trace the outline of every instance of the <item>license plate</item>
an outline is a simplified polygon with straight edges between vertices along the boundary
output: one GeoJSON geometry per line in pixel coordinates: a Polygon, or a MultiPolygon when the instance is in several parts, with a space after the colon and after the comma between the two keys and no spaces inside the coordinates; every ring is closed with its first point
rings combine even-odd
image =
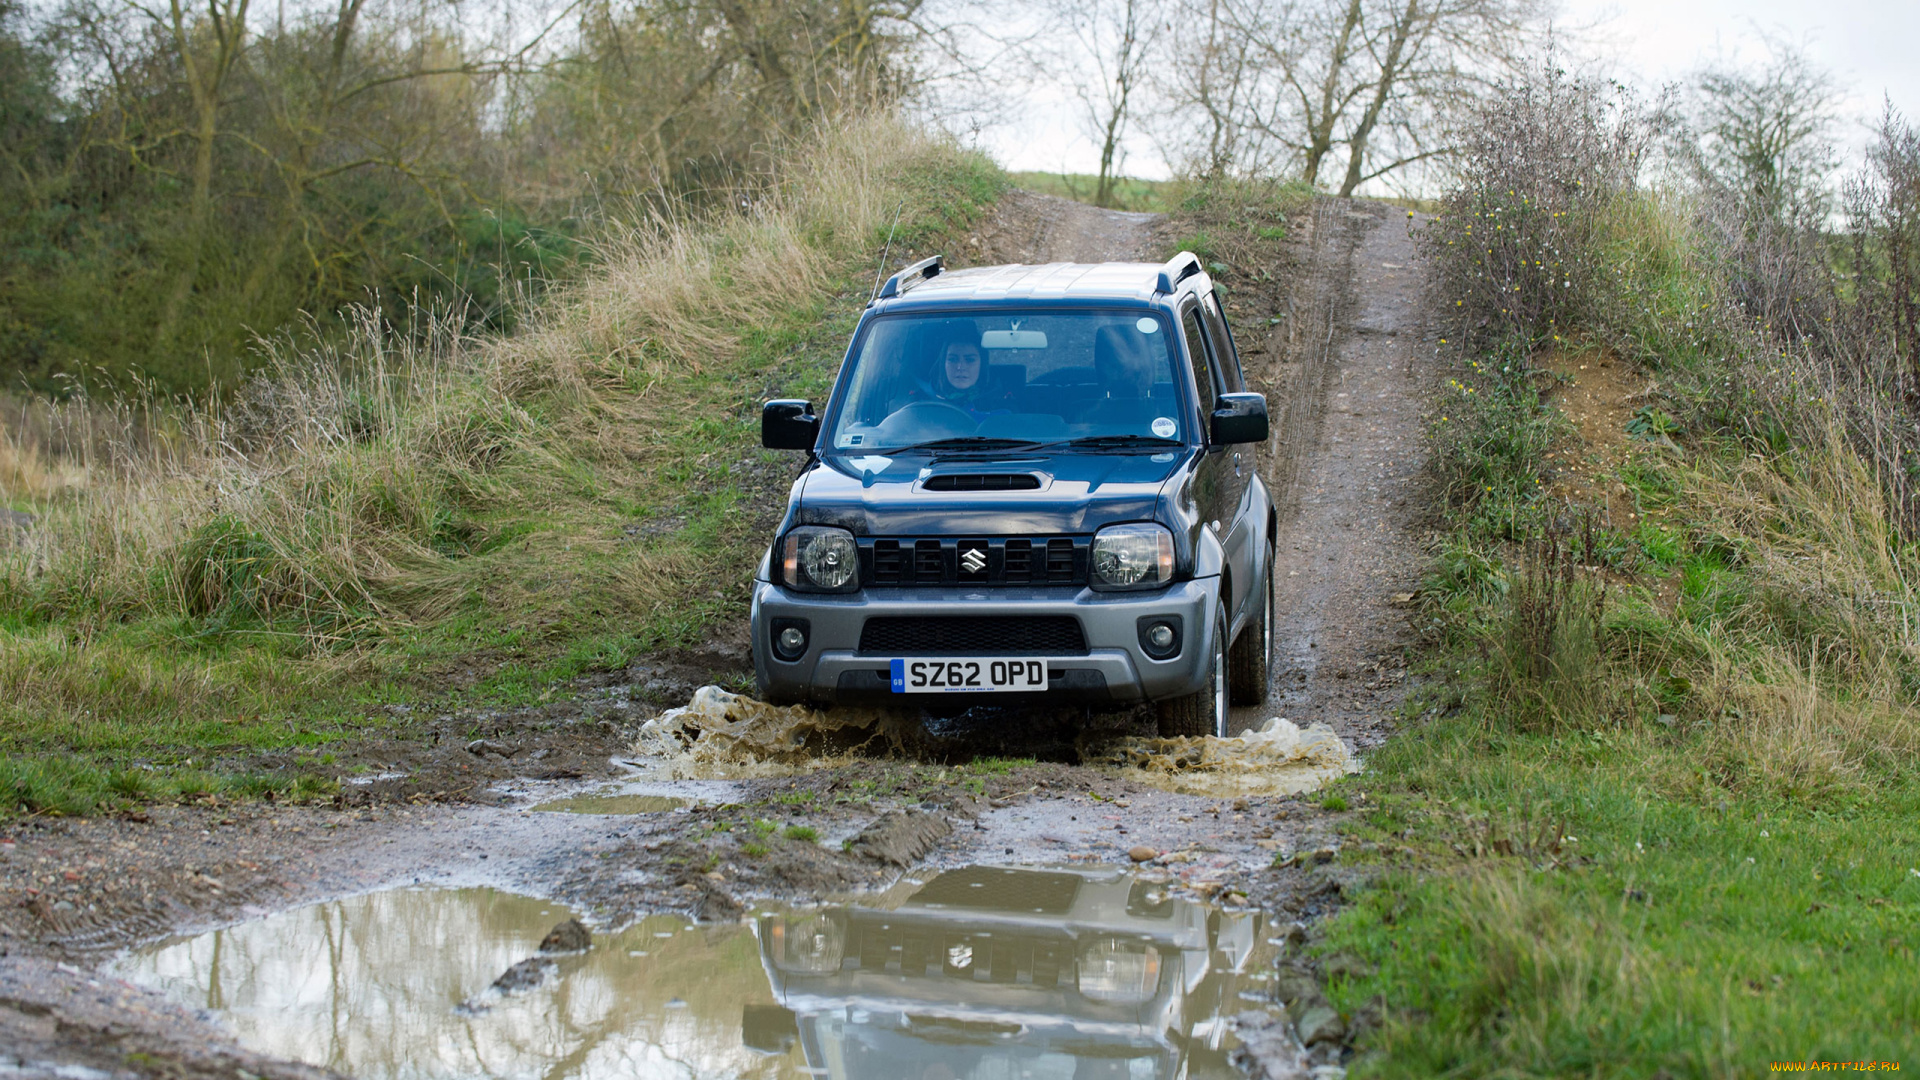
{"type": "Polygon", "coordinates": [[[891,660],[891,688],[894,693],[941,693],[1022,692],[1045,691],[1048,686],[1047,660],[1041,659],[1017,658],[946,658],[898,658],[891,660]]]}

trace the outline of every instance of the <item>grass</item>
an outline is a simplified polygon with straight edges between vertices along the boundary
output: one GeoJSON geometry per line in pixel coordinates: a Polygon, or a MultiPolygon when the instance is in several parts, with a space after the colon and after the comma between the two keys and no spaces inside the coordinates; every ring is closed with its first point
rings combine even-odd
{"type": "Polygon", "coordinates": [[[1894,1060],[1920,1042],[1920,998],[1909,975],[1920,943],[1920,842],[1908,827],[1920,805],[1910,646],[1878,611],[1891,568],[1872,562],[1886,548],[1847,540],[1878,494],[1862,476],[1832,469],[1842,447],[1767,465],[1710,458],[1699,472],[1677,463],[1679,501],[1659,539],[1631,557],[1635,573],[1614,572],[1599,622],[1581,622],[1578,598],[1532,637],[1516,625],[1543,602],[1523,552],[1495,564],[1496,588],[1433,579],[1429,594],[1451,639],[1430,662],[1435,688],[1411,710],[1424,717],[1322,805],[1359,807],[1351,859],[1381,875],[1356,904],[1331,922],[1322,949],[1362,956],[1373,972],[1329,988],[1345,1011],[1385,1001],[1390,1021],[1365,1039],[1357,1076],[1746,1076],[1777,1060],[1894,1060]],[[1735,509],[1753,492],[1764,499],[1744,530],[1735,509]],[[1663,601],[1656,586],[1677,576],[1680,595],[1663,601]]]}
{"type": "MultiPolygon", "coordinates": [[[[1173,195],[1178,185],[1178,181],[1156,181],[1120,176],[1115,181],[1109,208],[1128,211],[1161,213],[1170,210],[1176,201],[1173,195]]],[[[1098,189],[1098,175],[1042,172],[1017,172],[1009,174],[1011,182],[1024,189],[1088,203],[1093,202],[1098,189]]]]}
{"type": "MultiPolygon", "coordinates": [[[[1166,255],[1188,250],[1201,258],[1231,307],[1246,293],[1285,287],[1277,265],[1287,254],[1281,245],[1289,239],[1315,197],[1313,187],[1301,183],[1266,180],[1220,179],[1209,182],[1173,181],[1167,189],[1169,224],[1174,236],[1166,255]]],[[[1246,319],[1266,318],[1271,326],[1271,316],[1254,314],[1250,308],[1246,319]]]]}
{"type": "MultiPolygon", "coordinates": [[[[1889,491],[1817,396],[1759,400],[1797,435],[1777,442],[1751,428],[1713,425],[1705,408],[1641,408],[1627,423],[1627,451],[1602,479],[1639,518],[1606,524],[1602,509],[1555,502],[1548,453],[1576,436],[1539,390],[1529,342],[1505,336],[1468,351],[1433,409],[1435,468],[1448,529],[1423,589],[1426,689],[1408,705],[1408,729],[1324,798],[1352,809],[1343,860],[1371,876],[1314,948],[1357,961],[1331,965],[1330,999],[1347,1015],[1384,1017],[1358,1037],[1353,1076],[1740,1077],[1766,1072],[1773,1061],[1897,1061],[1920,1044],[1920,986],[1911,977],[1920,938],[1920,708],[1919,549],[1903,537],[1889,491]]],[[[1586,298],[1593,323],[1559,329],[1640,360],[1673,398],[1717,384],[1763,392],[1741,378],[1740,342],[1650,327],[1716,286],[1672,247],[1693,242],[1654,197],[1614,202],[1591,233],[1620,262],[1613,293],[1586,298]]]]}
{"type": "Polygon", "coordinates": [[[1373,756],[1364,836],[1379,846],[1366,857],[1388,876],[1336,920],[1323,948],[1363,956],[1375,971],[1329,987],[1335,1005],[1352,1012],[1378,996],[1391,1005],[1391,1019],[1366,1045],[1359,1076],[1749,1076],[1776,1060],[1898,1060],[1916,1045],[1920,992],[1911,976],[1920,940],[1920,845],[1907,826],[1920,806],[1913,784],[1884,780],[1818,800],[1738,791],[1715,781],[1688,739],[1657,727],[1518,734],[1486,715],[1469,712],[1427,725],[1373,756]]]}
{"type": "Polygon", "coordinates": [[[957,767],[957,771],[976,773],[987,776],[1005,775],[1017,769],[1032,766],[1036,763],[1036,759],[1031,757],[1011,758],[989,757],[974,758],[962,766],[957,767]]]}
{"type": "MultiPolygon", "coordinates": [[[[749,209],[690,220],[641,219],[599,237],[593,274],[553,291],[510,338],[468,337],[456,313],[419,311],[406,326],[363,315],[344,333],[268,342],[265,374],[216,407],[145,401],[30,402],[33,417],[0,442],[0,500],[37,517],[0,555],[0,752],[10,759],[67,761],[101,776],[142,762],[166,770],[228,752],[328,741],[371,731],[376,704],[453,699],[511,706],[549,699],[569,677],[622,666],[642,651],[701,641],[716,623],[741,617],[761,536],[755,510],[782,497],[793,461],[756,445],[760,399],[825,394],[897,211],[896,253],[923,247],[981,215],[1006,182],[990,162],[893,121],[873,119],[835,127],[790,153],[749,209]]],[[[62,801],[38,796],[8,806],[51,813],[62,801]]],[[[52,792],[66,773],[46,772],[26,787],[52,792]]]]}

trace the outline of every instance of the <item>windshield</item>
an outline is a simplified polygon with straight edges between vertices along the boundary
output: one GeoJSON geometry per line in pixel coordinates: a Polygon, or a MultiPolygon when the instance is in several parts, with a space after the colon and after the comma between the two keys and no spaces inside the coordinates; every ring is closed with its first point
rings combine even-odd
{"type": "Polygon", "coordinates": [[[1030,311],[963,316],[949,313],[883,317],[871,323],[846,375],[848,389],[827,441],[834,451],[886,451],[926,445],[1013,445],[1087,438],[1121,442],[1184,441],[1188,427],[1174,375],[1178,367],[1167,322],[1156,312],[1137,309],[1078,312],[1030,311]]]}

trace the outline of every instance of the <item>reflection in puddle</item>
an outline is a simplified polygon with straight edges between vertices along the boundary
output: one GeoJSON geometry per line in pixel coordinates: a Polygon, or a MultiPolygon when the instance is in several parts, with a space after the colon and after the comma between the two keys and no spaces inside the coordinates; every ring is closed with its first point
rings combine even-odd
{"type": "Polygon", "coordinates": [[[395,891],[320,904],[145,950],[123,960],[115,973],[221,1015],[248,1048],[367,1078],[834,1077],[843,1080],[1071,1080],[1232,1076],[1226,1018],[1250,1006],[1239,993],[1269,961],[1256,913],[1221,912],[1113,870],[1038,871],[973,866],[936,876],[894,908],[848,905],[797,912],[762,912],[749,924],[692,927],[676,917],[651,917],[614,935],[597,935],[585,954],[560,955],[537,986],[509,994],[488,988],[504,970],[534,954],[547,930],[569,914],[561,906],[484,889],[395,891]]]}
{"type": "Polygon", "coordinates": [[[550,801],[533,806],[530,810],[597,815],[623,815],[670,812],[690,805],[690,800],[668,796],[624,794],[596,795],[591,794],[550,801]]]}

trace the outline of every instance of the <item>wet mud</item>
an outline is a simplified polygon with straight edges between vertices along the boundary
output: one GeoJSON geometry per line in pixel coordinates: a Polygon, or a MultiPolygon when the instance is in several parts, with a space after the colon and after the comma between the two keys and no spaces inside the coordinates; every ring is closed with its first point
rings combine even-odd
{"type": "Polygon", "coordinates": [[[670,812],[688,807],[688,799],[668,795],[624,793],[618,788],[608,788],[599,792],[552,800],[530,807],[534,811],[557,812],[609,816],[621,816],[670,812]]]}
{"type": "MultiPolygon", "coordinates": [[[[24,820],[0,837],[0,1031],[31,1051],[0,1059],[5,1077],[201,1075],[573,1075],[697,1066],[696,1075],[799,1076],[830,1043],[889,1069],[894,1047],[932,1043],[980,1050],[939,1075],[1162,1075],[1163,1053],[1183,1054],[1190,1076],[1235,1066],[1268,1076],[1335,1076],[1354,1017],[1326,1019],[1296,927],[1333,908],[1354,880],[1336,859],[1341,819],[1308,794],[1384,738],[1404,683],[1410,565],[1415,557],[1418,363],[1404,230],[1387,212],[1325,203],[1299,235],[1298,267],[1271,266],[1266,282],[1307,275],[1286,302],[1303,317],[1248,335],[1249,378],[1285,404],[1263,466],[1283,512],[1278,655],[1269,705],[1237,712],[1234,739],[1158,740],[1149,710],[778,709],[718,688],[741,685],[748,667],[743,635],[725,627],[707,647],[591,676],[536,707],[420,715],[392,710],[372,737],[333,749],[342,795],[330,806],[202,803],[110,820],[24,820]],[[837,919],[843,928],[908,908],[920,888],[986,866],[1145,886],[1146,907],[1204,913],[1208,928],[1254,917],[1262,946],[1223,966],[1205,949],[1167,948],[1223,987],[1173,1043],[1075,1061],[1084,1019],[1007,1020],[961,1008],[999,969],[979,926],[923,912],[952,943],[923,949],[913,986],[936,997],[859,1005],[847,987],[815,987],[766,959],[774,919],[837,919]],[[592,933],[587,951],[541,952],[542,936],[574,916],[592,933]],[[658,994],[685,970],[712,977],[717,1013],[700,986],[658,994]],[[413,958],[417,980],[382,983],[393,958],[413,958]],[[306,1002],[304,1020],[268,1020],[287,999],[306,1002]],[[297,960],[278,941],[326,941],[297,960]],[[283,1027],[302,1030],[300,1046],[271,1041],[283,1027]]],[[[978,261],[1151,256],[1154,224],[1033,196],[1016,199],[979,236],[978,261]]],[[[1071,944],[1073,964],[1144,975],[1144,954],[1111,946],[1129,938],[1096,919],[1110,945],[1071,944]]],[[[289,753],[229,762],[248,768],[313,768],[289,753]]],[[[846,968],[860,995],[903,972],[846,968]]],[[[1251,287],[1230,303],[1279,301],[1251,287]]],[[[832,939],[816,920],[805,938],[832,939]]]]}

